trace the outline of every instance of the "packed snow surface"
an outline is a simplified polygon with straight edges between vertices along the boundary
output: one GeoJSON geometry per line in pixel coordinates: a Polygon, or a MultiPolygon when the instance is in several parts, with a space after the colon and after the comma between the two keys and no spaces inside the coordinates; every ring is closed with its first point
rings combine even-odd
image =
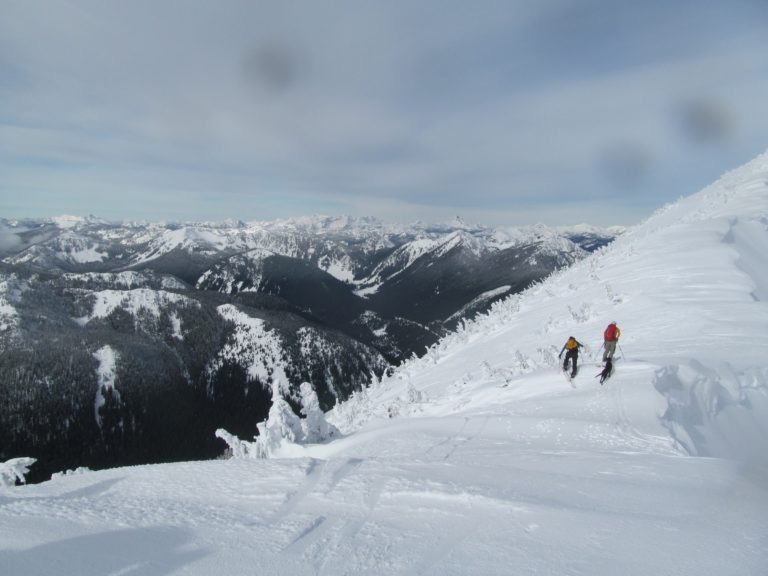
{"type": "Polygon", "coordinates": [[[665,208],[606,248],[495,308],[332,412],[328,418],[345,436],[327,444],[295,447],[292,458],[216,461],[132,467],[56,477],[47,483],[3,489],[0,493],[0,564],[3,574],[282,575],[634,575],[705,576],[768,575],[768,155],[763,155],[697,194],[665,208]],[[615,319],[622,331],[613,377],[600,387],[597,378],[603,328],[615,319]],[[586,345],[573,385],[560,372],[557,354],[570,334],[586,345]]]}

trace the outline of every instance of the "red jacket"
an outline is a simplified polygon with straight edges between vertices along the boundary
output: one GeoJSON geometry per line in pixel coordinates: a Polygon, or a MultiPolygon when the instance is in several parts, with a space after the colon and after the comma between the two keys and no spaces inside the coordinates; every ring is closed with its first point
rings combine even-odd
{"type": "Polygon", "coordinates": [[[617,325],[612,323],[606,329],[604,333],[604,341],[618,341],[621,332],[617,325]]]}

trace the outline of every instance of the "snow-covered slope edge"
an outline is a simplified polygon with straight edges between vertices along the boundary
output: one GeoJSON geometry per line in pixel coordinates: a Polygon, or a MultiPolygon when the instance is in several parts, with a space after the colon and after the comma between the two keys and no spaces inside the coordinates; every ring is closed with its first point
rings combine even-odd
{"type": "Polygon", "coordinates": [[[337,410],[339,423],[353,430],[368,418],[432,410],[441,404],[440,413],[464,410],[466,405],[456,401],[457,392],[468,404],[479,405],[488,400],[475,394],[490,381],[498,381],[513,389],[528,387],[526,375],[552,370],[558,365],[557,352],[570,334],[587,345],[587,364],[577,381],[579,385],[594,385],[595,359],[599,359],[602,330],[609,321],[617,320],[623,332],[615,382],[618,386],[629,377],[657,400],[654,411],[645,415],[652,422],[655,417],[667,429],[677,447],[689,454],[741,459],[759,467],[768,475],[768,246],[768,155],[761,156],[696,194],[660,209],[654,216],[597,253],[524,292],[495,305],[492,310],[433,347],[423,358],[413,359],[366,397],[373,411],[351,405],[337,410]],[[415,393],[422,401],[410,402],[415,393]]]}

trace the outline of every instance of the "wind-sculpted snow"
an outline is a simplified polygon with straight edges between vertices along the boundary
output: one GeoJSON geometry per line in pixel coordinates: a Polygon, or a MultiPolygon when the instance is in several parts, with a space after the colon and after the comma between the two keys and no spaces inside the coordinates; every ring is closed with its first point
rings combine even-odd
{"type": "Polygon", "coordinates": [[[768,370],[768,366],[758,367],[737,371],[727,364],[721,365],[718,370],[693,360],[686,365],[673,365],[662,368],[655,374],[654,387],[667,398],[668,406],[661,420],[668,427],[673,438],[684,451],[692,455],[736,459],[768,475],[768,370]]]}
{"type": "Polygon", "coordinates": [[[734,245],[738,253],[737,267],[751,279],[754,289],[751,294],[756,301],[768,302],[768,272],[765,265],[765,252],[766,244],[765,237],[768,226],[768,218],[738,219],[732,219],[730,231],[723,237],[723,242],[734,245]]]}

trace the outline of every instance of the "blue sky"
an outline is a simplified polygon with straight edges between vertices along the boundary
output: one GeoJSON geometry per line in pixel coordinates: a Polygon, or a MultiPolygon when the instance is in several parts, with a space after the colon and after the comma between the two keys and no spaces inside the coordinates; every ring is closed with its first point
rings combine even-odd
{"type": "Polygon", "coordinates": [[[112,220],[265,220],[318,213],[377,216],[385,221],[444,221],[458,215],[469,222],[491,225],[590,223],[600,225],[637,223],[665,203],[693,192],[768,149],[768,3],[764,0],[643,0],[370,1],[142,0],[0,0],[0,217],[27,217],[92,214],[112,220]]]}

